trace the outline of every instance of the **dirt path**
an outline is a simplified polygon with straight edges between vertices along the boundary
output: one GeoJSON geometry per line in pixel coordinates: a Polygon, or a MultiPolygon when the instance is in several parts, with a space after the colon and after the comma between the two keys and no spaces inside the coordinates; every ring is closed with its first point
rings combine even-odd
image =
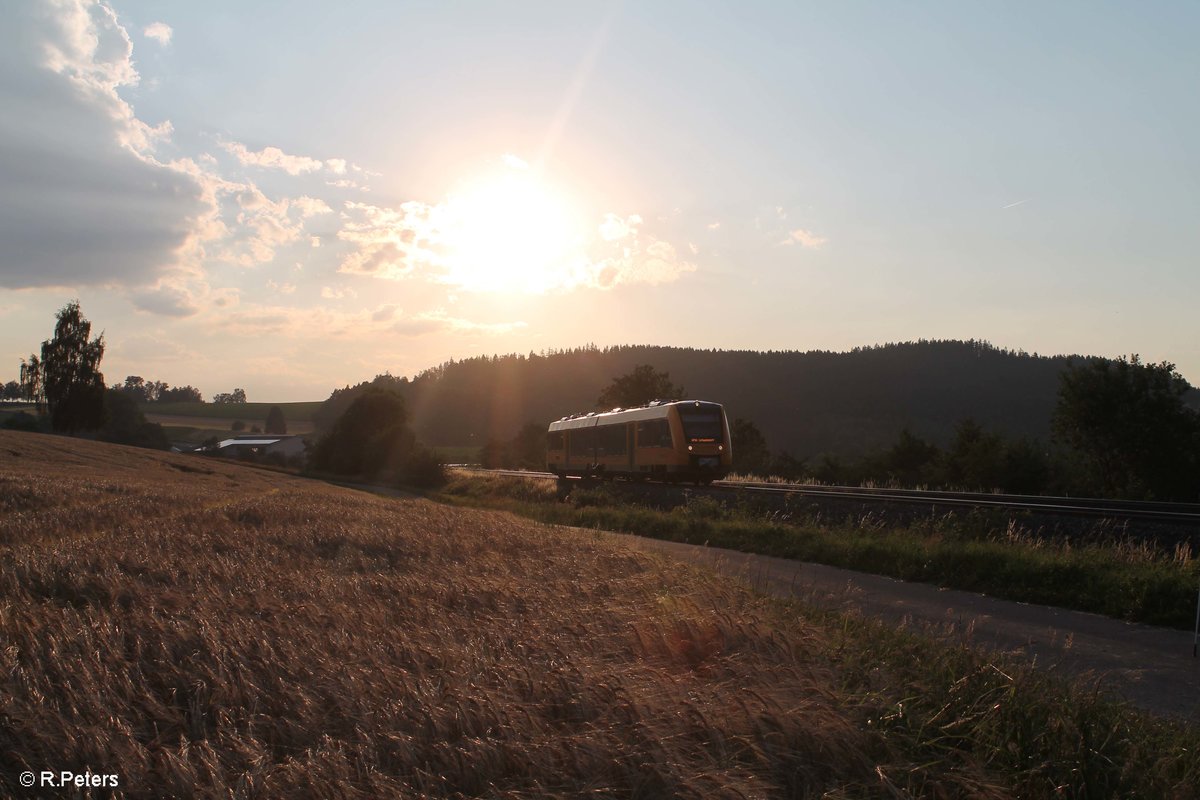
{"type": "Polygon", "coordinates": [[[718,572],[743,579],[759,591],[781,597],[796,597],[834,609],[854,609],[886,621],[940,629],[943,634],[1027,657],[1049,668],[1097,675],[1103,685],[1143,709],[1200,722],[1200,659],[1193,658],[1192,633],[1122,622],[1098,615],[1002,600],[985,596],[809,563],[619,534],[610,534],[634,547],[662,552],[686,561],[714,567],[718,572]]]}

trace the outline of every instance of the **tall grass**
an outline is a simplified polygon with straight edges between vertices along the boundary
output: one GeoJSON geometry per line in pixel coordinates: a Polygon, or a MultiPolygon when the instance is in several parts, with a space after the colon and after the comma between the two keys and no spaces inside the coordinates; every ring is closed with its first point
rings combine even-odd
{"type": "Polygon", "coordinates": [[[855,621],[768,603],[733,584],[579,532],[417,500],[391,500],[234,465],[59,438],[0,432],[0,795],[29,796],[15,781],[23,769],[115,773],[127,797],[621,797],[1104,796],[1186,796],[1198,788],[1195,768],[1182,750],[1200,745],[1194,729],[1163,727],[1101,699],[1024,679],[1002,691],[965,656],[906,639],[883,642],[855,621]],[[1026,717],[1031,733],[1010,747],[1005,740],[1026,717]],[[1030,725],[1067,733],[1038,736],[1030,725]]]}

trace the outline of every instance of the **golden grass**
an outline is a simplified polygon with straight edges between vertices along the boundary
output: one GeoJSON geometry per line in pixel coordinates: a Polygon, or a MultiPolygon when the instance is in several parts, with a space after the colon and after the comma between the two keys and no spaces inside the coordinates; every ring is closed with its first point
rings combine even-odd
{"type": "Polygon", "coordinates": [[[896,720],[880,716],[896,693],[876,694],[881,675],[866,653],[848,672],[830,652],[837,628],[784,619],[775,606],[739,587],[612,542],[499,514],[375,496],[221,462],[33,434],[0,433],[0,794],[29,795],[14,782],[22,769],[115,773],[128,797],[712,797],[1007,796],[1013,784],[981,760],[963,756],[936,764],[916,763],[896,720]]]}
{"type": "Polygon", "coordinates": [[[764,796],[877,783],[867,735],[837,711],[815,637],[781,636],[743,607],[740,592],[668,575],[654,558],[494,514],[457,510],[421,501],[396,501],[209,461],[43,436],[0,435],[0,561],[0,688],[6,701],[0,739],[5,782],[24,769],[116,772],[127,795],[376,796],[425,793],[442,796],[764,796]]]}

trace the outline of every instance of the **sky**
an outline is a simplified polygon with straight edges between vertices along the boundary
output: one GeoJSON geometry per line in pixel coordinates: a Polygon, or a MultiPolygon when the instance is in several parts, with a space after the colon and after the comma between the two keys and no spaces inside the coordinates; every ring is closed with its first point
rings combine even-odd
{"type": "Polygon", "coordinates": [[[206,397],[241,386],[254,401],[312,400],[380,373],[411,375],[452,358],[622,343],[761,350],[833,350],[915,339],[982,339],[1013,350],[1169,360],[1194,384],[1200,383],[1200,181],[1199,4],[983,3],[329,2],[17,0],[0,4],[0,379],[8,380],[52,332],[55,312],[75,298],[108,345],[102,366],[109,384],[131,375],[199,388],[206,397]]]}

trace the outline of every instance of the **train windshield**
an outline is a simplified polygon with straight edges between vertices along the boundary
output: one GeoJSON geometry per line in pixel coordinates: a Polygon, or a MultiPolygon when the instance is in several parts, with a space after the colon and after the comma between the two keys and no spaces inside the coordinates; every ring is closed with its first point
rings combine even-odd
{"type": "Polygon", "coordinates": [[[685,437],[689,443],[721,443],[723,438],[723,428],[720,410],[681,411],[680,415],[685,437]]]}

